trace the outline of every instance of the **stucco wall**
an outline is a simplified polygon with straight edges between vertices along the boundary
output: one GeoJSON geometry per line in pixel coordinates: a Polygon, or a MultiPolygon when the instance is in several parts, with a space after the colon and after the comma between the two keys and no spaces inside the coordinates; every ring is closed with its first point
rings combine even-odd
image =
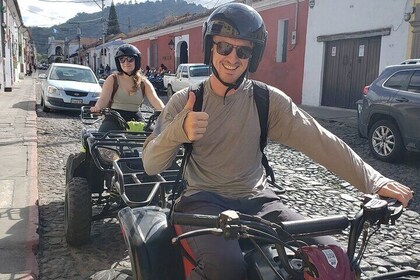
{"type": "Polygon", "coordinates": [[[391,28],[391,33],[387,36],[382,36],[379,68],[379,72],[383,70],[387,65],[396,64],[404,60],[407,56],[407,48],[409,23],[403,20],[403,16],[407,9],[405,0],[325,0],[321,1],[317,0],[313,9],[309,7],[305,56],[303,87],[302,88],[302,104],[316,106],[320,105],[322,89],[322,75],[324,59],[324,42],[317,42],[318,36],[365,31],[386,28],[391,28]]]}

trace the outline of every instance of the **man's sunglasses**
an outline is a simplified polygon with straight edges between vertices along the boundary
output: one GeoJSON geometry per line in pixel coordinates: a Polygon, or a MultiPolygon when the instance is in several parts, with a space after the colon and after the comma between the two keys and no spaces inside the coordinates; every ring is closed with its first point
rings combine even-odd
{"type": "Polygon", "coordinates": [[[226,42],[214,42],[213,40],[213,44],[216,45],[216,50],[218,54],[225,56],[229,55],[235,47],[236,51],[237,57],[241,59],[249,59],[252,55],[252,48],[247,46],[236,46],[226,42]]]}
{"type": "Polygon", "coordinates": [[[120,63],[125,63],[127,61],[129,63],[130,63],[134,62],[135,58],[134,57],[126,56],[122,56],[124,57],[119,57],[118,59],[120,63]]]}

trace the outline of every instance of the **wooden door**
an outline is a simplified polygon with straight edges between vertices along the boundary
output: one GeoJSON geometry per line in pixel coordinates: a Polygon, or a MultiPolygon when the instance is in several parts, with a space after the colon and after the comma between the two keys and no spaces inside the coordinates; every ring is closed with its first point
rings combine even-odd
{"type": "Polygon", "coordinates": [[[380,54],[381,36],[340,40],[326,42],[324,74],[322,96],[322,101],[320,105],[353,109],[357,108],[355,102],[362,97],[362,91],[364,86],[370,84],[378,75],[380,54]]]}

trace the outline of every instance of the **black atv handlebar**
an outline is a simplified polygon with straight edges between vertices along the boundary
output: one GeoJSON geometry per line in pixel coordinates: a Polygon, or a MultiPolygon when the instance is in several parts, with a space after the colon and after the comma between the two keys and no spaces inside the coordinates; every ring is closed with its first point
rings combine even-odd
{"type": "MultiPolygon", "coordinates": [[[[379,222],[386,225],[389,221],[392,225],[399,217],[402,213],[403,209],[401,204],[394,200],[388,200],[374,196],[364,196],[364,200],[362,205],[362,209],[351,219],[344,215],[340,215],[296,221],[287,221],[277,226],[281,228],[293,237],[308,236],[318,236],[335,233],[345,229],[350,225],[354,227],[353,222],[357,220],[357,224],[366,221],[372,224],[379,222]],[[360,215],[363,219],[358,218],[360,215]]],[[[221,227],[220,215],[186,214],[187,213],[174,212],[172,215],[172,221],[174,224],[204,227],[221,227]]],[[[240,222],[247,220],[244,216],[238,213],[241,218],[240,222]]],[[[275,225],[274,224],[259,218],[267,224],[275,225]]],[[[230,220],[229,222],[237,223],[237,221],[230,220]]]]}
{"type": "MultiPolygon", "coordinates": [[[[352,219],[342,215],[333,216],[327,217],[296,221],[290,221],[284,222],[278,225],[258,217],[246,215],[230,210],[225,211],[218,215],[211,215],[189,214],[174,212],[171,217],[173,224],[198,226],[205,229],[187,232],[172,239],[172,243],[176,243],[183,239],[199,235],[208,234],[212,234],[225,237],[227,239],[249,238],[249,236],[275,244],[279,255],[279,259],[283,267],[292,275],[296,276],[298,272],[294,271],[289,262],[284,247],[289,247],[288,241],[295,240],[304,236],[320,236],[338,233],[345,229],[350,225],[350,231],[347,252],[348,257],[352,264],[357,266],[363,254],[359,254],[356,258],[354,258],[357,242],[365,224],[378,227],[382,224],[394,224],[397,219],[401,216],[403,209],[402,204],[395,200],[385,200],[376,195],[365,195],[360,209],[352,219]]],[[[410,275],[408,271],[403,275],[410,275]]]]}
{"type": "Polygon", "coordinates": [[[172,215],[172,220],[173,224],[184,225],[188,225],[202,227],[219,227],[219,216],[213,215],[192,214],[188,214],[176,212],[175,211],[172,215]]]}
{"type": "MultiPolygon", "coordinates": [[[[81,109],[81,115],[80,115],[82,123],[88,125],[92,125],[101,120],[100,116],[109,116],[116,119],[115,120],[119,123],[121,127],[125,130],[129,129],[129,126],[126,120],[115,110],[108,108],[104,108],[97,112],[91,112],[91,107],[87,106],[82,106],[81,109]]],[[[153,132],[155,124],[161,112],[160,110],[153,110],[155,111],[147,110],[143,110],[142,108],[141,112],[151,116],[144,118],[146,119],[144,127],[144,132],[153,132]]]]}

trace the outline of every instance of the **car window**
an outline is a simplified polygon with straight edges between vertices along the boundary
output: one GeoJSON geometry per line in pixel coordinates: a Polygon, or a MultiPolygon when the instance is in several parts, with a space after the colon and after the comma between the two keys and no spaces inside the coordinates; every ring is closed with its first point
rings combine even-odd
{"type": "Polygon", "coordinates": [[[187,66],[184,66],[182,69],[182,71],[181,76],[187,78],[188,78],[188,71],[187,66]]]}
{"type": "Polygon", "coordinates": [[[410,71],[401,71],[396,73],[388,79],[384,85],[386,87],[397,89],[402,89],[407,79],[410,74],[410,71]]]}
{"type": "Polygon", "coordinates": [[[407,90],[411,92],[420,93],[420,71],[415,71],[410,80],[407,90]]]}
{"type": "Polygon", "coordinates": [[[58,80],[73,81],[82,82],[93,83],[97,83],[97,82],[93,74],[93,72],[88,69],[82,69],[66,67],[55,67],[52,71],[50,77],[51,80],[58,80]]]}
{"type": "Polygon", "coordinates": [[[190,69],[190,76],[193,77],[205,76],[209,76],[210,74],[209,66],[205,65],[206,66],[202,65],[204,66],[191,66],[190,69]]]}

